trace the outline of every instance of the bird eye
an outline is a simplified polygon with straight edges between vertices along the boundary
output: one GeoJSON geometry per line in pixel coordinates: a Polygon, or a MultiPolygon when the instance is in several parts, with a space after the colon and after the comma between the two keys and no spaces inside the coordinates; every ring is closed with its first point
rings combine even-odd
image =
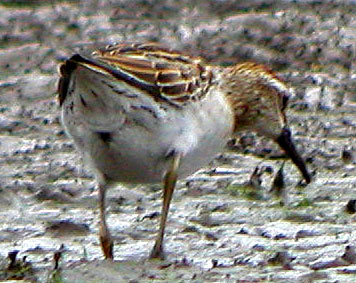
{"type": "Polygon", "coordinates": [[[289,139],[291,138],[291,132],[289,128],[285,127],[284,126],[282,133],[282,135],[289,139]]]}
{"type": "Polygon", "coordinates": [[[289,98],[289,96],[287,95],[283,95],[282,98],[282,110],[284,110],[287,106],[289,98]]]}

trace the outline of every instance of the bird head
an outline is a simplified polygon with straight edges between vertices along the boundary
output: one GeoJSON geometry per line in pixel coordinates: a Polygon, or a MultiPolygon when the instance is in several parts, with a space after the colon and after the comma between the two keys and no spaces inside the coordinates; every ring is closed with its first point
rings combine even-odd
{"type": "Polygon", "coordinates": [[[310,183],[311,177],[302,158],[297,151],[292,139],[291,131],[288,126],[285,110],[287,106],[288,100],[291,94],[291,90],[271,71],[264,66],[253,63],[243,63],[227,69],[225,76],[227,79],[224,84],[223,90],[232,106],[235,117],[235,122],[234,131],[237,132],[245,130],[249,131],[253,131],[260,135],[265,136],[275,141],[285,152],[297,167],[303,176],[306,182],[310,183]]]}

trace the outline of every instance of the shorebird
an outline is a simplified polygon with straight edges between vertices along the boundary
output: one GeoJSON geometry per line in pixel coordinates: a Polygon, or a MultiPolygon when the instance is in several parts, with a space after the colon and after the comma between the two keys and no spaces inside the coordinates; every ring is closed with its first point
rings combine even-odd
{"type": "Polygon", "coordinates": [[[163,203],[158,234],[150,258],[164,258],[163,241],[167,217],[171,200],[177,179],[186,177],[208,164],[216,155],[222,151],[228,140],[242,130],[253,131],[272,139],[284,150],[300,171],[307,184],[312,180],[302,159],[294,146],[285,114],[285,110],[291,91],[274,73],[265,66],[253,63],[244,63],[225,68],[206,64],[202,58],[189,56],[182,53],[153,44],[117,44],[98,50],[87,56],[75,54],[59,66],[58,100],[62,110],[62,122],[68,136],[72,138],[78,151],[82,154],[84,162],[90,166],[97,180],[99,191],[100,223],[100,243],[105,258],[113,260],[113,241],[106,223],[105,195],[107,188],[119,183],[143,184],[163,182],[163,203]]]}

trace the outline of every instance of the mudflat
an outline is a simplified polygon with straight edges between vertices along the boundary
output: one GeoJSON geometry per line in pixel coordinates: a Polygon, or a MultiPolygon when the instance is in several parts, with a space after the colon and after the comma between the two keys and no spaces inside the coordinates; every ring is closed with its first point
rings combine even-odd
{"type": "Polygon", "coordinates": [[[0,280],[21,279],[25,282],[67,282],[211,282],[311,282],[316,279],[325,282],[353,282],[356,275],[356,190],[356,34],[356,1],[216,1],[89,1],[80,1],[2,1],[0,7],[0,280]],[[167,259],[163,261],[147,261],[157,229],[161,202],[161,186],[118,186],[108,192],[108,222],[115,240],[114,263],[103,261],[97,234],[98,230],[97,193],[93,176],[82,163],[71,141],[66,137],[60,122],[60,110],[56,100],[57,64],[74,53],[115,42],[157,42],[192,55],[201,56],[211,63],[227,66],[238,62],[253,61],[267,65],[295,89],[295,95],[290,99],[287,113],[296,144],[313,175],[313,182],[305,187],[299,173],[289,160],[283,166],[283,191],[270,190],[276,175],[285,160],[284,155],[274,143],[250,133],[242,133],[238,139],[230,142],[225,153],[218,156],[211,165],[179,183],[174,195],[167,225],[166,242],[167,259]],[[58,269],[53,273],[56,253],[61,255],[58,269]],[[15,250],[19,253],[11,266],[10,258],[15,250]]]}

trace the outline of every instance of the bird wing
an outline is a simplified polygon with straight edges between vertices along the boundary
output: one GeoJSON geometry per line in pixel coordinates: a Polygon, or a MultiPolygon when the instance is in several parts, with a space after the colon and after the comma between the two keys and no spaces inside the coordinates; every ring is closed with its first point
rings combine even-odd
{"type": "Polygon", "coordinates": [[[177,106],[182,106],[185,102],[202,98],[207,92],[212,80],[212,73],[210,67],[205,65],[201,58],[188,56],[176,51],[164,48],[155,44],[119,44],[117,45],[108,46],[104,49],[96,51],[92,54],[94,61],[102,63],[120,80],[143,91],[148,95],[152,96],[156,100],[161,100],[177,106]]]}
{"type": "Polygon", "coordinates": [[[150,117],[164,115],[170,106],[178,109],[189,103],[203,99],[212,84],[213,77],[211,67],[204,64],[201,58],[188,56],[172,50],[166,49],[154,44],[118,44],[96,51],[90,56],[74,55],[59,67],[60,77],[58,87],[58,97],[61,106],[68,97],[79,84],[82,90],[76,92],[76,111],[81,113],[81,117],[85,117],[85,123],[95,130],[109,130],[122,124],[126,118],[135,120],[136,124],[146,125],[157,120],[150,117]],[[114,91],[102,91],[109,88],[114,91]]]}

